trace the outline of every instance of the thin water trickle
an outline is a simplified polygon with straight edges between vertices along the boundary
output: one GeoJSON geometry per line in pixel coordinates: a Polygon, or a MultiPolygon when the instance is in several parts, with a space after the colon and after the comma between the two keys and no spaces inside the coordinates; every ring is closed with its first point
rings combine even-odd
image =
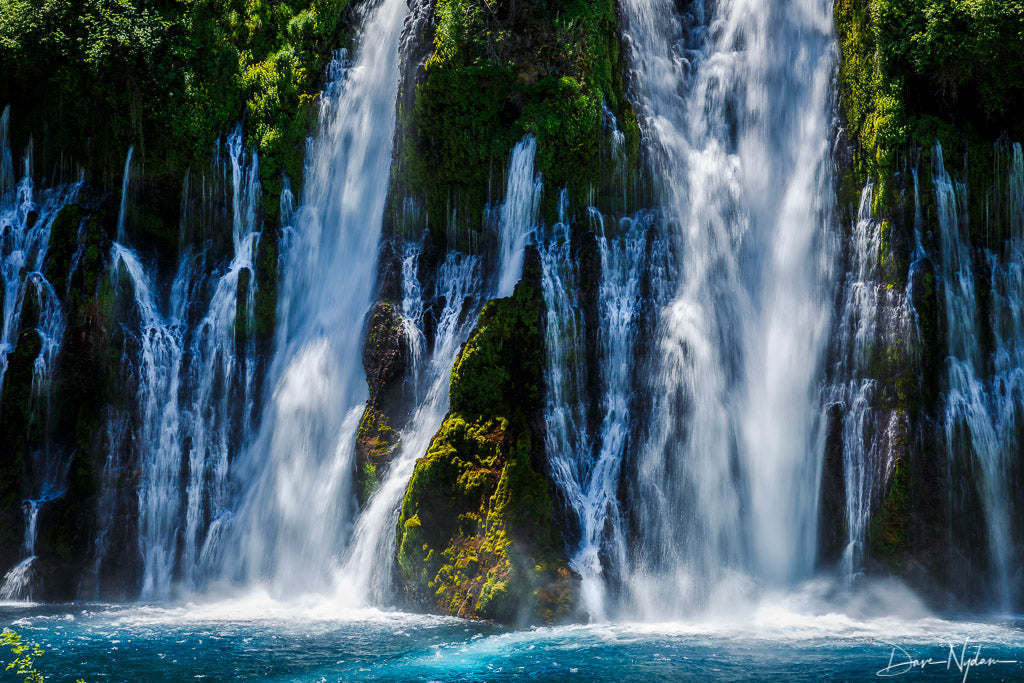
{"type": "Polygon", "coordinates": [[[504,201],[497,213],[497,221],[499,242],[498,275],[495,297],[506,297],[511,295],[522,274],[524,248],[537,223],[537,215],[542,189],[542,178],[534,171],[537,146],[536,138],[528,134],[512,149],[507,170],[507,184],[504,201]]]}
{"type": "Polygon", "coordinates": [[[131,166],[134,147],[130,146],[127,153],[123,172],[121,188],[121,194],[117,226],[117,241],[122,244],[127,243],[126,229],[125,224],[129,198],[128,198],[130,182],[131,166]]]}

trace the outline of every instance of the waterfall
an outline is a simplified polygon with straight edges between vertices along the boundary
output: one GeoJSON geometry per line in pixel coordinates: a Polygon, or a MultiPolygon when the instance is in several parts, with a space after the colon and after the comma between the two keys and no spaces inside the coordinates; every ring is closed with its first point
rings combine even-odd
{"type": "Polygon", "coordinates": [[[677,292],[660,314],[649,428],[638,451],[633,491],[635,526],[639,534],[626,581],[632,610],[646,617],[671,616],[731,595],[730,580],[785,584],[813,569],[820,448],[816,389],[830,315],[831,244],[830,89],[835,52],[830,3],[822,0],[769,3],[752,0],[692,4],[681,22],[669,0],[624,0],[623,6],[641,117],[664,185],[664,203],[679,255],[677,292]]]}
{"type": "Polygon", "coordinates": [[[378,245],[391,161],[399,71],[399,39],[408,10],[405,0],[386,0],[367,8],[354,65],[336,63],[330,71],[334,81],[325,94],[320,115],[320,132],[308,155],[304,196],[282,243],[282,268],[275,356],[268,378],[269,388],[258,432],[235,466],[234,483],[243,493],[236,509],[226,510],[212,522],[211,534],[201,552],[211,571],[250,585],[264,585],[276,595],[326,591],[331,585],[354,516],[351,475],[355,432],[366,390],[360,354],[364,318],[370,306],[378,245]]]}
{"type": "MultiPolygon", "coordinates": [[[[38,381],[45,381],[62,341],[65,322],[63,309],[56,292],[43,274],[52,223],[63,206],[75,202],[82,182],[40,190],[35,187],[31,172],[31,150],[24,157],[22,178],[13,189],[0,192],[0,321],[0,391],[2,391],[7,355],[13,350],[22,327],[22,311],[27,297],[32,298],[39,310],[39,321],[32,321],[42,337],[43,349],[35,364],[38,381]]],[[[0,150],[7,161],[11,156],[6,144],[8,111],[0,122],[0,132],[4,145],[0,150]]]]}
{"type": "MultiPolygon", "coordinates": [[[[975,257],[967,217],[967,187],[951,179],[945,168],[942,147],[937,141],[932,153],[932,177],[942,258],[941,274],[945,308],[948,349],[946,365],[948,383],[944,409],[947,450],[951,469],[960,462],[976,473],[989,549],[994,601],[999,609],[1009,609],[1020,592],[1014,588],[1019,576],[1012,541],[1010,492],[1007,487],[1011,454],[1021,452],[1018,436],[1024,416],[1024,320],[1020,305],[1024,297],[1024,235],[1020,229],[1023,215],[1020,199],[1024,190],[1020,144],[1015,145],[1007,186],[1012,233],[1002,254],[986,249],[975,257]],[[992,343],[988,354],[983,344],[984,326],[975,274],[983,262],[989,274],[990,308],[988,315],[992,343]]],[[[972,514],[976,511],[959,509],[953,500],[953,515],[972,514]]]]}
{"type": "Polygon", "coordinates": [[[876,370],[883,357],[917,340],[907,292],[887,285],[881,273],[882,223],[872,215],[873,187],[869,182],[862,191],[857,217],[846,246],[848,266],[840,281],[840,298],[835,323],[833,343],[837,349],[829,375],[831,382],[824,393],[825,421],[830,420],[828,448],[841,448],[844,491],[821,492],[823,496],[844,494],[846,535],[840,553],[840,574],[850,581],[864,569],[865,546],[871,515],[880,503],[885,483],[893,475],[898,455],[895,447],[904,430],[907,417],[898,410],[880,405],[883,389],[876,370]]]}
{"type": "Polygon", "coordinates": [[[159,311],[151,282],[136,254],[115,242],[111,255],[111,274],[117,285],[124,274],[133,291],[135,308],[139,318],[138,340],[139,348],[137,362],[131,367],[137,374],[137,398],[141,422],[138,439],[142,446],[139,496],[139,539],[144,569],[142,592],[144,598],[164,597],[169,586],[176,557],[176,530],[178,523],[180,460],[180,415],[177,400],[180,387],[183,344],[181,325],[166,324],[159,311]]]}
{"type": "Polygon", "coordinates": [[[523,252],[528,239],[536,224],[538,208],[541,196],[542,178],[534,172],[537,144],[535,136],[527,135],[512,149],[507,172],[507,184],[504,201],[498,213],[498,232],[500,243],[498,263],[499,267],[496,294],[497,298],[510,296],[520,278],[523,264],[523,252]]]}
{"type": "MultiPolygon", "coordinates": [[[[247,414],[254,390],[252,341],[239,348],[237,336],[238,316],[245,316],[251,330],[254,289],[253,258],[260,235],[257,229],[257,209],[260,196],[258,159],[254,151],[247,159],[240,125],[227,139],[224,156],[215,159],[229,183],[234,254],[226,269],[206,273],[205,255],[183,250],[166,302],[159,297],[157,279],[132,249],[116,241],[111,248],[111,286],[131,297],[131,316],[126,328],[131,338],[120,363],[136,394],[137,410],[132,420],[121,410],[108,411],[108,452],[103,477],[112,490],[134,460],[138,462],[138,540],[142,563],[142,597],[149,600],[170,598],[176,580],[188,588],[196,588],[201,577],[200,550],[207,536],[211,517],[221,513],[229,504],[228,469],[230,455],[245,440],[246,422],[234,417],[247,414]],[[192,312],[205,303],[206,309],[193,324],[192,312]],[[135,456],[127,458],[121,448],[133,445],[135,456]],[[241,434],[235,432],[238,421],[242,423],[241,434]]],[[[97,541],[97,563],[111,551],[107,544],[110,530],[107,520],[101,520],[97,541]]],[[[114,515],[113,493],[105,488],[98,507],[114,515]]]]}
{"type": "MultiPolygon", "coordinates": [[[[64,184],[42,189],[37,188],[32,176],[30,143],[23,160],[21,178],[15,185],[11,151],[9,147],[9,108],[5,108],[0,120],[0,323],[0,396],[7,367],[7,355],[14,351],[23,330],[35,329],[42,346],[34,361],[30,397],[34,419],[48,419],[51,399],[51,379],[55,363],[63,342],[67,321],[62,299],[47,278],[48,266],[47,259],[52,225],[61,209],[76,200],[82,183],[64,184]],[[31,310],[31,319],[24,317],[27,310],[31,310]]],[[[30,449],[26,455],[31,475],[24,485],[29,497],[22,504],[26,524],[21,561],[6,573],[0,586],[0,600],[31,598],[35,555],[36,521],[40,505],[62,495],[66,485],[69,454],[51,445],[48,438],[39,447],[30,449]]]]}
{"type": "Polygon", "coordinates": [[[570,566],[581,576],[581,599],[592,620],[607,618],[606,591],[610,570],[622,566],[626,553],[626,531],[618,493],[620,472],[629,440],[637,326],[649,258],[646,235],[649,224],[646,216],[625,219],[607,229],[603,215],[590,209],[591,225],[596,235],[601,277],[598,300],[597,334],[601,395],[593,399],[602,417],[594,435],[588,429],[587,418],[590,408],[587,392],[584,316],[580,299],[579,256],[572,253],[568,226],[560,222],[541,246],[543,290],[547,308],[546,345],[548,351],[545,372],[547,391],[545,415],[547,425],[546,446],[555,483],[560,487],[579,527],[579,542],[570,552],[570,566]]]}
{"type": "MultiPolygon", "coordinates": [[[[199,584],[201,565],[200,554],[209,524],[230,506],[229,463],[235,452],[244,445],[251,428],[249,418],[255,391],[255,347],[248,335],[239,349],[237,329],[253,330],[256,284],[253,260],[262,234],[256,231],[260,191],[258,158],[254,150],[246,164],[240,127],[228,140],[228,159],[231,170],[233,239],[235,251],[227,270],[217,281],[206,313],[191,330],[188,373],[189,396],[182,407],[183,437],[188,445],[186,500],[181,566],[185,585],[193,589],[199,584]],[[239,326],[239,316],[245,323],[239,326]]],[[[173,289],[176,300],[185,301],[185,288],[181,283],[188,282],[187,259],[183,259],[173,289]]]]}
{"type": "Polygon", "coordinates": [[[30,500],[25,502],[26,530],[23,550],[26,558],[13,567],[4,577],[3,582],[0,586],[0,600],[7,601],[21,599],[31,600],[32,566],[35,560],[36,524],[38,516],[40,501],[30,500]]]}

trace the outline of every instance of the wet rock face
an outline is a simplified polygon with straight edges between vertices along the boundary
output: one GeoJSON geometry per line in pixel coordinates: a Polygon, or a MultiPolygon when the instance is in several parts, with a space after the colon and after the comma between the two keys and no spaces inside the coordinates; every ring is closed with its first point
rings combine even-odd
{"type": "Polygon", "coordinates": [[[826,413],[827,431],[820,494],[818,540],[818,563],[825,566],[833,566],[839,562],[847,538],[846,515],[846,497],[843,461],[843,406],[834,403],[826,413]]]}
{"type": "Polygon", "coordinates": [[[402,317],[394,304],[383,302],[376,305],[371,313],[368,325],[367,338],[363,353],[363,363],[371,393],[371,403],[384,404],[395,398],[391,395],[396,385],[400,384],[405,372],[408,349],[408,341],[404,330],[402,317]]]}
{"type": "Polygon", "coordinates": [[[42,347],[42,341],[38,332],[33,329],[22,332],[14,350],[7,359],[7,365],[0,402],[0,487],[0,567],[6,570],[18,561],[24,536],[24,514],[21,503],[23,495],[23,479],[25,464],[25,455],[30,445],[37,443],[39,439],[38,430],[33,429],[31,397],[32,378],[34,362],[42,347]]]}
{"type": "Polygon", "coordinates": [[[404,404],[402,393],[409,351],[409,343],[402,317],[393,303],[380,302],[373,309],[368,320],[363,359],[370,394],[360,425],[356,442],[356,490],[360,507],[364,506],[379,485],[382,472],[393,456],[399,439],[399,430],[404,422],[404,404]]]}

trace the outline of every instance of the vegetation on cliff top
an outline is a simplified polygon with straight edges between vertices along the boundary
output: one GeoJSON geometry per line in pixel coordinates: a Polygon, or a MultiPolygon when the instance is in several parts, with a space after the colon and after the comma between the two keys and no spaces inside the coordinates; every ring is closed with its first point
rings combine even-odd
{"type": "MultiPolygon", "coordinates": [[[[185,167],[205,168],[215,139],[245,115],[248,143],[260,150],[262,185],[273,198],[280,192],[282,170],[300,180],[304,143],[316,114],[312,104],[332,49],[343,44],[345,0],[50,0],[10,0],[0,4],[0,102],[13,104],[12,127],[22,141],[32,132],[43,139],[44,169],[66,154],[90,171],[119,169],[128,146],[134,144],[149,174],[180,177],[185,167]]],[[[276,214],[275,201],[266,201],[267,214],[276,214]]]]}
{"type": "Polygon", "coordinates": [[[834,14],[841,50],[838,86],[848,136],[853,144],[852,176],[846,177],[841,199],[849,203],[868,177],[876,183],[875,208],[894,206],[895,197],[894,175],[915,160],[918,149],[928,150],[938,137],[951,160],[972,157],[972,186],[984,189],[991,183],[991,142],[1005,132],[1016,138],[1024,137],[1024,127],[1016,113],[1024,109],[1024,0],[836,0],[834,14]]]}

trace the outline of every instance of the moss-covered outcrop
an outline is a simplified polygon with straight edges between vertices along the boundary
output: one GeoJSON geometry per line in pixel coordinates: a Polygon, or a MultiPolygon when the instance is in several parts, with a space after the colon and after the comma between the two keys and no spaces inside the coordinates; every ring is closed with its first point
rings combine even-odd
{"type": "Polygon", "coordinates": [[[405,496],[398,525],[398,574],[403,588],[412,602],[446,614],[511,622],[550,622],[569,616],[574,606],[574,580],[566,561],[561,535],[554,519],[554,497],[543,467],[543,433],[540,425],[543,357],[543,308],[535,250],[528,258],[525,276],[512,297],[490,301],[480,314],[477,327],[459,354],[450,378],[451,410],[424,457],[418,461],[405,496]]]}
{"type": "Polygon", "coordinates": [[[614,177],[616,168],[638,169],[639,132],[634,111],[624,95],[624,65],[613,0],[545,0],[533,3],[498,0],[437,0],[433,5],[433,50],[413,80],[414,94],[399,100],[400,143],[396,151],[388,221],[404,234],[417,235],[426,227],[442,227],[460,239],[483,228],[485,203],[494,199],[512,146],[527,133],[537,136],[537,169],[545,179],[544,214],[554,218],[559,188],[568,187],[573,206],[582,206],[593,188],[597,204],[611,204],[621,199],[623,183],[614,177]],[[614,115],[625,137],[624,165],[612,163],[611,126],[606,110],[614,115]],[[410,206],[422,207],[422,211],[408,211],[410,206]]]}
{"type": "Polygon", "coordinates": [[[399,441],[399,431],[404,423],[407,410],[402,394],[409,353],[409,342],[401,315],[393,303],[378,303],[369,316],[363,353],[363,364],[370,393],[359,427],[356,442],[356,488],[359,505],[363,507],[380,483],[382,474],[396,451],[399,441]]]}

